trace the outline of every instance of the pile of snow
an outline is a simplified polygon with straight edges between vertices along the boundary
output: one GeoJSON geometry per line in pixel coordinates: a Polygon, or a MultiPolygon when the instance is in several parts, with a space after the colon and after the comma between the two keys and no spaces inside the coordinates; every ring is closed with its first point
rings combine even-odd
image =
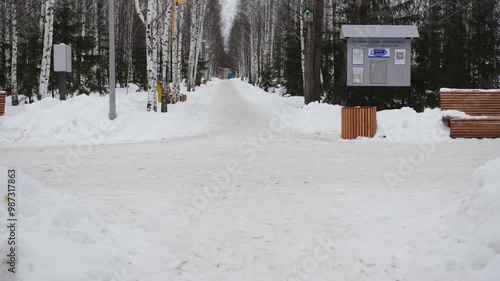
{"type": "Polygon", "coordinates": [[[117,89],[117,119],[110,121],[108,117],[109,109],[109,98],[96,95],[87,96],[83,95],[61,101],[51,98],[45,98],[41,101],[30,104],[22,104],[17,107],[12,107],[10,102],[7,103],[6,116],[0,117],[0,144],[20,143],[25,144],[79,144],[83,142],[89,142],[94,144],[151,141],[196,135],[207,131],[210,127],[209,118],[203,115],[203,108],[213,100],[212,96],[217,82],[201,87],[195,93],[189,93],[187,102],[168,106],[169,113],[146,112],[147,92],[137,92],[137,87],[131,87],[127,95],[127,89],[117,89]]]}
{"type": "MultiPolygon", "coordinates": [[[[442,121],[443,116],[465,116],[465,114],[457,112],[442,111],[439,109],[427,109],[423,112],[419,113],[410,108],[405,108],[398,110],[386,110],[377,112],[377,133],[375,137],[401,141],[432,140],[437,142],[444,141],[449,139],[449,128],[442,121]]],[[[330,138],[341,138],[341,106],[317,103],[312,103],[299,109],[296,117],[291,126],[292,131],[308,134],[314,134],[330,138]]]]}
{"type": "MultiPolygon", "coordinates": [[[[405,261],[400,270],[406,277],[410,271],[412,278],[400,280],[422,280],[495,281],[500,280],[500,165],[500,159],[496,159],[476,169],[472,176],[473,184],[471,195],[456,206],[449,209],[443,204],[442,212],[435,214],[442,223],[431,231],[421,232],[414,236],[412,246],[407,250],[405,261]]],[[[425,223],[421,227],[426,228],[425,223]]]]}
{"type": "MultiPolygon", "coordinates": [[[[256,107],[263,115],[267,114],[269,118],[275,117],[277,112],[286,113],[288,115],[293,115],[288,125],[290,130],[297,133],[317,135],[329,139],[341,139],[341,106],[315,102],[308,105],[303,105],[304,101],[304,97],[283,97],[275,93],[269,93],[259,88],[239,80],[232,80],[232,82],[240,91],[248,102],[256,107]]],[[[410,141],[433,140],[436,142],[449,140],[449,128],[442,121],[443,116],[464,117],[468,116],[465,113],[457,111],[442,111],[439,109],[427,109],[423,112],[419,113],[410,108],[403,108],[398,110],[386,110],[377,112],[377,120],[378,126],[376,138],[403,141],[410,141]]]]}
{"type": "Polygon", "coordinates": [[[500,280],[500,175],[500,159],[496,159],[477,169],[473,175],[473,180],[475,188],[470,198],[460,211],[468,220],[468,224],[464,227],[468,234],[464,239],[467,246],[464,254],[465,258],[469,261],[467,265],[471,271],[474,278],[469,280],[482,280],[487,281],[500,280]]]}
{"type": "Polygon", "coordinates": [[[377,121],[378,125],[376,137],[381,137],[393,140],[416,140],[431,139],[437,141],[449,139],[449,129],[442,121],[443,116],[453,114],[448,112],[444,112],[439,109],[426,109],[421,114],[410,108],[406,107],[399,110],[389,110],[379,111],[377,114],[377,121]]]}
{"type": "MultiPolygon", "coordinates": [[[[215,129],[217,120],[216,103],[222,103],[217,91],[220,80],[215,79],[208,85],[201,85],[196,92],[188,94],[188,102],[170,105],[168,114],[145,112],[147,92],[136,92],[137,87],[133,88],[126,94],[126,89],[117,89],[117,106],[118,118],[111,122],[108,117],[108,97],[95,96],[79,96],[64,102],[49,98],[33,104],[13,107],[8,103],[5,116],[0,118],[0,144],[90,144],[119,143],[153,141],[198,135],[210,132],[215,129]]],[[[234,86],[234,91],[241,95],[244,99],[258,114],[264,120],[270,120],[279,116],[287,116],[286,127],[292,132],[319,136],[335,140],[341,138],[341,106],[316,103],[303,106],[303,97],[283,97],[278,93],[269,93],[238,79],[234,79],[229,82],[234,86]]],[[[438,109],[427,109],[421,114],[408,107],[398,110],[384,110],[377,113],[378,128],[375,140],[382,139],[401,141],[417,141],[430,140],[437,142],[449,140],[449,130],[442,120],[444,116],[468,117],[463,112],[453,111],[442,111],[438,109]]]]}
{"type": "Polygon", "coordinates": [[[341,113],[342,107],[337,105],[332,105],[315,102],[303,107],[299,110],[295,119],[292,124],[291,129],[294,131],[307,134],[317,134],[326,137],[336,137],[340,138],[341,134],[341,113]]]}
{"type": "Polygon", "coordinates": [[[8,210],[7,203],[4,197],[7,192],[7,169],[0,167],[0,181],[2,202],[0,204],[0,220],[3,224],[0,228],[0,251],[2,255],[0,259],[0,280],[12,280],[35,281],[43,280],[60,281],[84,281],[97,280],[108,281],[123,280],[121,274],[127,264],[120,249],[123,249],[118,232],[108,228],[98,216],[91,211],[83,207],[71,197],[61,195],[42,186],[20,171],[16,171],[15,211],[17,220],[15,230],[11,233],[11,229],[7,228],[8,210]],[[17,280],[9,270],[11,257],[7,253],[12,256],[10,247],[15,247],[15,268],[17,280]],[[15,237],[15,244],[8,244],[8,237],[15,237]]]}

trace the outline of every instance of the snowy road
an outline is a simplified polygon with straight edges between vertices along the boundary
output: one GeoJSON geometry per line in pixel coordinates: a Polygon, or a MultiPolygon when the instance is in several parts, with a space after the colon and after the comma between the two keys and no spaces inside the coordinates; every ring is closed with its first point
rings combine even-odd
{"type": "Polygon", "coordinates": [[[280,119],[266,107],[248,101],[244,91],[240,91],[230,82],[221,82],[217,92],[218,102],[213,102],[205,109],[215,124],[212,132],[193,137],[148,143],[95,146],[75,167],[55,171],[78,147],[0,147],[0,166],[19,168],[43,184],[60,192],[73,195],[102,215],[106,221],[119,227],[123,236],[131,237],[130,266],[125,269],[126,280],[410,280],[438,280],[442,277],[463,278],[463,272],[458,270],[460,262],[453,259],[447,251],[459,244],[446,234],[462,223],[455,213],[470,191],[472,171],[489,160],[500,157],[500,143],[496,141],[449,141],[442,143],[427,143],[425,147],[414,143],[387,141],[333,141],[278,130],[280,119]],[[402,180],[395,186],[388,175],[398,176],[402,180]],[[437,249],[432,245],[447,245],[437,249]],[[415,161],[416,155],[424,155],[415,161]]]}

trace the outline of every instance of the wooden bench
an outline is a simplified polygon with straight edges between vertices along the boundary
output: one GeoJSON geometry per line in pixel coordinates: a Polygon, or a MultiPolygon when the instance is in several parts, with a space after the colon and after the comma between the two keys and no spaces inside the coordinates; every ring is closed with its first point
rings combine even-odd
{"type": "Polygon", "coordinates": [[[464,112],[468,115],[477,117],[453,117],[447,116],[443,118],[444,123],[450,127],[450,138],[500,138],[500,90],[463,90],[443,89],[440,91],[441,105],[441,110],[456,110],[464,112]]]}

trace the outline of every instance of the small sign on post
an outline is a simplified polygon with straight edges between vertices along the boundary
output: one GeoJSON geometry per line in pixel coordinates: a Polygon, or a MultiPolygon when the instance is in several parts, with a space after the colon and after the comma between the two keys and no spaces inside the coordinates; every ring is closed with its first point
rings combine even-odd
{"type": "Polygon", "coordinates": [[[60,44],[54,45],[54,71],[59,73],[59,84],[60,100],[66,100],[66,73],[72,72],[72,57],[71,46],[62,43],[60,44]]]}
{"type": "Polygon", "coordinates": [[[304,22],[313,22],[313,12],[311,10],[307,9],[304,12],[303,16],[304,18],[304,22]]]}

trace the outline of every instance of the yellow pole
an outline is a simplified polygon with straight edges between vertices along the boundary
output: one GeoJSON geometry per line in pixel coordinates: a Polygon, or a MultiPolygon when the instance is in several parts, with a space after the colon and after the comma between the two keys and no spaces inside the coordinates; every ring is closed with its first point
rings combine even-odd
{"type": "Polygon", "coordinates": [[[158,102],[160,105],[161,107],[162,99],[162,86],[161,82],[157,82],[157,92],[158,102]]]}
{"type": "Polygon", "coordinates": [[[172,37],[175,29],[175,4],[176,3],[172,2],[171,11],[171,25],[172,37]]]}

